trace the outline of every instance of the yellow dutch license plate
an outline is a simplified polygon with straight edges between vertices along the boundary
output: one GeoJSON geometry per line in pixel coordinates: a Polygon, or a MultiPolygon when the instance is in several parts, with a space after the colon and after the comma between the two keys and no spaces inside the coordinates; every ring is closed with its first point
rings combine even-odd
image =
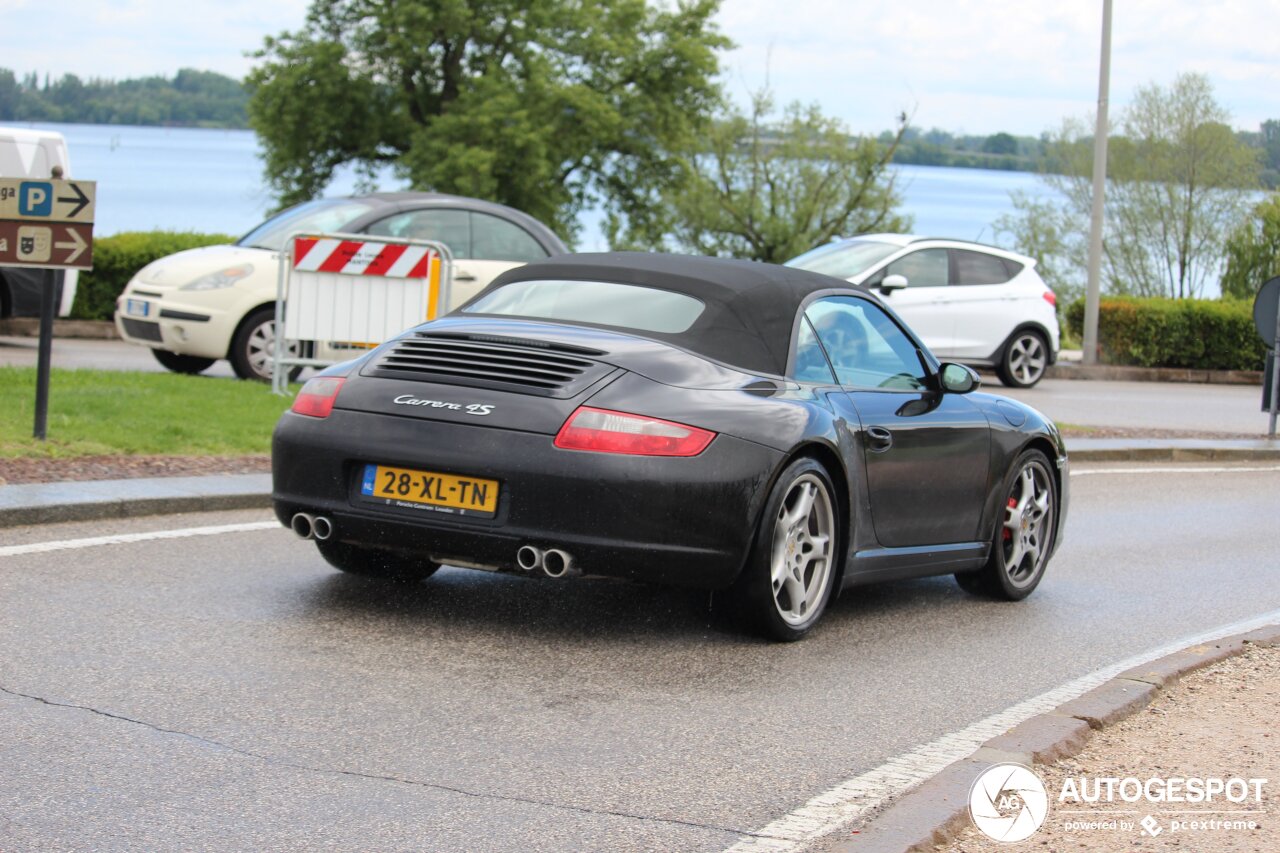
{"type": "Polygon", "coordinates": [[[368,497],[406,504],[457,512],[461,514],[494,515],[498,507],[499,482],[494,480],[387,466],[369,464],[365,466],[361,487],[361,494],[368,497]]]}

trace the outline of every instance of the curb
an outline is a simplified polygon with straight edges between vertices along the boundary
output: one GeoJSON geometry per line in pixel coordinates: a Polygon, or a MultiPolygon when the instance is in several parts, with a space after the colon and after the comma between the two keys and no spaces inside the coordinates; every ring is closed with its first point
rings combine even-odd
{"type": "Polygon", "coordinates": [[[146,498],[103,503],[96,502],[39,507],[0,508],[0,528],[58,523],[103,520],[198,512],[211,512],[246,509],[269,508],[273,505],[268,494],[240,494],[235,495],[196,496],[184,498],[146,498]]]}
{"type": "MultiPolygon", "coordinates": [[[[69,338],[118,340],[119,336],[113,323],[109,321],[75,320],[70,319],[54,319],[53,336],[57,338],[69,338]]],[[[40,319],[23,317],[0,320],[0,335],[16,337],[39,337],[40,319]]]]}
{"type": "Polygon", "coordinates": [[[821,849],[833,853],[930,853],[934,847],[954,840],[969,824],[967,802],[975,778],[990,766],[1001,763],[1047,763],[1079,753],[1095,731],[1122,721],[1148,705],[1162,691],[1190,673],[1243,653],[1247,645],[1280,648],[1280,625],[1274,625],[1188,648],[1119,674],[1100,686],[1041,715],[1032,718],[990,740],[969,757],[953,763],[915,789],[902,796],[852,838],[821,849]]]}
{"type": "Polygon", "coordinates": [[[1280,442],[1259,442],[1256,446],[1230,447],[1126,446],[1109,448],[1072,449],[1070,438],[1067,442],[1068,457],[1073,465],[1078,462],[1232,462],[1280,460],[1280,442]]]}
{"type": "Polygon", "coordinates": [[[1086,365],[1060,362],[1046,368],[1045,378],[1093,381],[1130,381],[1244,385],[1263,385],[1263,371],[1190,369],[1186,368],[1150,368],[1116,365],[1086,365]]]}

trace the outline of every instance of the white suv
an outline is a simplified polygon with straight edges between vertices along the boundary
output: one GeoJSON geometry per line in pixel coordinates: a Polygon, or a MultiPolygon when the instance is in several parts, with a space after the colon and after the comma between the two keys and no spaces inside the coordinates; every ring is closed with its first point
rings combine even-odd
{"type": "Polygon", "coordinates": [[[994,368],[1005,386],[1029,387],[1037,383],[1057,358],[1060,340],[1055,295],[1034,270],[1036,260],[991,246],[963,241],[894,234],[872,234],[834,241],[787,261],[786,265],[822,273],[879,290],[883,299],[911,326],[933,353],[943,359],[994,368]]]}

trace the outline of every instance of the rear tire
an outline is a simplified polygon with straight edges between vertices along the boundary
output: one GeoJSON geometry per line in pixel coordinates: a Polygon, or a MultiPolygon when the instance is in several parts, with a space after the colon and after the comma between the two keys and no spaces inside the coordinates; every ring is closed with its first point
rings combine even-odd
{"type": "Polygon", "coordinates": [[[439,569],[439,564],[423,559],[416,559],[394,552],[363,547],[331,539],[314,541],[321,555],[332,566],[346,573],[401,583],[407,583],[425,580],[439,569]]]}
{"type": "Polygon", "coordinates": [[[1005,480],[1000,515],[995,527],[990,554],[986,565],[976,572],[955,575],[957,582],[966,592],[1009,601],[1022,600],[1031,594],[1041,581],[1055,543],[1057,514],[1055,485],[1048,458],[1039,450],[1028,450],[1020,456],[1005,480]]]}
{"type": "Polygon", "coordinates": [[[767,501],[748,561],[730,594],[739,620],[745,627],[777,640],[789,642],[803,638],[821,619],[833,591],[840,551],[839,511],[834,489],[825,468],[812,458],[800,458],[789,465],[779,477],[767,501]]]}
{"type": "Polygon", "coordinates": [[[1016,333],[1005,348],[997,368],[997,373],[1002,383],[1007,387],[1028,388],[1034,386],[1043,378],[1048,366],[1048,346],[1043,336],[1037,331],[1025,330],[1016,333]]]}
{"type": "MultiPolygon", "coordinates": [[[[276,332],[274,307],[265,306],[249,314],[241,323],[233,337],[228,358],[238,378],[267,382],[272,380],[276,332]]],[[[290,382],[295,381],[301,372],[302,367],[295,367],[290,370],[288,378],[290,382]]],[[[296,344],[288,349],[291,355],[297,355],[296,344]]]]}
{"type": "Polygon", "coordinates": [[[153,348],[151,351],[158,362],[170,371],[181,374],[192,375],[199,374],[214,364],[214,359],[191,356],[153,348]]]}

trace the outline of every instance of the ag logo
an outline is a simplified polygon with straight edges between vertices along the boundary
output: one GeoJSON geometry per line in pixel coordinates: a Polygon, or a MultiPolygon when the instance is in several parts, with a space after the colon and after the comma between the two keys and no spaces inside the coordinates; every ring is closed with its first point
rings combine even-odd
{"type": "Polygon", "coordinates": [[[974,781],[969,798],[969,810],[975,826],[988,837],[1001,842],[1017,842],[1027,839],[1037,831],[1045,821],[1048,811],[1048,795],[1042,782],[1036,774],[1027,767],[1017,764],[996,764],[985,771],[974,781]]]}

